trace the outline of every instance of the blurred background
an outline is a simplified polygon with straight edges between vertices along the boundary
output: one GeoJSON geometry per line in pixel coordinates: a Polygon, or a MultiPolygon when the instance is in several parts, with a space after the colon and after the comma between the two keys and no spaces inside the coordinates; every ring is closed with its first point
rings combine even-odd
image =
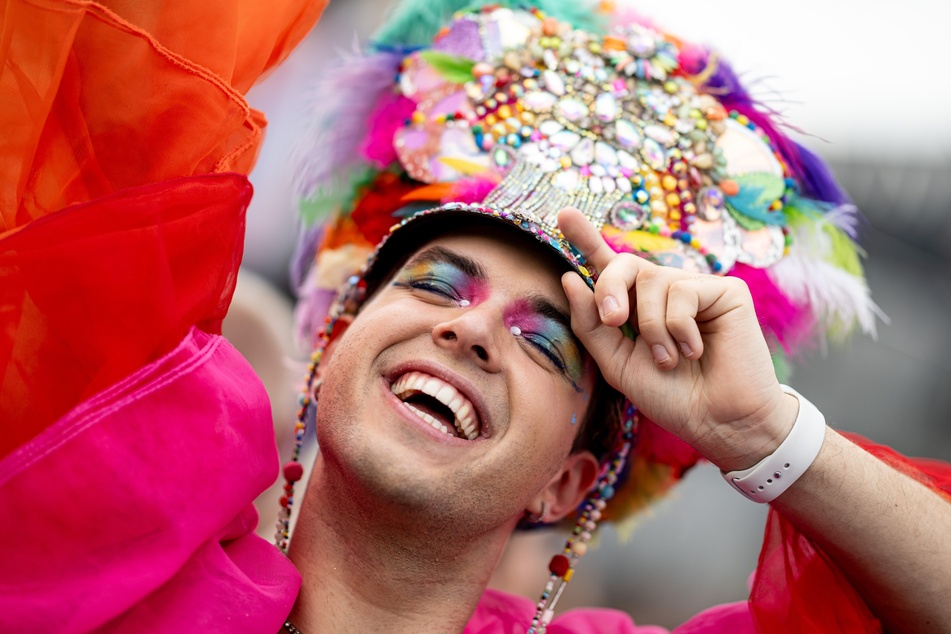
{"type": "MultiPolygon", "coordinates": [[[[746,0],[645,0],[631,4],[660,27],[686,39],[714,46],[728,59],[762,103],[782,113],[795,138],[827,159],[868,220],[863,232],[869,286],[890,323],[880,323],[878,339],[856,336],[848,346],[812,350],[799,359],[791,381],[840,428],[858,432],[907,454],[951,460],[951,120],[951,80],[942,68],[951,51],[946,29],[951,23],[951,3],[925,0],[860,0],[779,2],[746,0]]],[[[333,0],[315,30],[286,63],[249,93],[249,102],[269,118],[266,143],[251,179],[256,191],[249,213],[244,269],[225,332],[257,368],[270,392],[276,421],[292,421],[300,372],[292,339],[292,301],[287,272],[296,237],[296,213],[291,186],[290,151],[305,122],[313,76],[342,52],[367,39],[378,25],[389,2],[378,0],[333,0]]],[[[638,623],[673,627],[712,604],[744,599],[759,548],[766,509],[744,500],[723,483],[716,469],[706,464],[694,470],[668,500],[643,519],[631,538],[623,542],[611,527],[601,529],[600,546],[586,556],[559,606],[602,605],[628,610],[638,623]]],[[[522,588],[534,599],[544,585],[546,560],[567,536],[551,531],[516,537],[500,584],[522,588]]],[[[262,523],[268,526],[275,505],[263,504],[262,523]]],[[[289,453],[289,436],[279,432],[284,457],[289,453]]]]}

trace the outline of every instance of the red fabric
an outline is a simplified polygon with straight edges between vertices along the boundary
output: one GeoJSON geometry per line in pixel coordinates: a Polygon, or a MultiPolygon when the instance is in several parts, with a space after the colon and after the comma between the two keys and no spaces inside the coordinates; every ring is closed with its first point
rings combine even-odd
{"type": "MultiPolygon", "coordinates": [[[[878,633],[883,628],[863,600],[830,558],[777,512],[770,510],[762,549],[750,599],[750,607],[760,632],[770,633],[823,634],[827,632],[878,633]]],[[[934,460],[907,458],[890,449],[853,434],[844,434],[851,440],[888,464],[951,499],[951,465],[934,460]]]]}
{"type": "Polygon", "coordinates": [[[31,438],[75,405],[171,350],[194,323],[207,332],[217,333],[230,303],[243,250],[244,214],[253,190],[244,175],[227,174],[194,177],[134,188],[42,218],[0,237],[0,458],[31,438]]]}

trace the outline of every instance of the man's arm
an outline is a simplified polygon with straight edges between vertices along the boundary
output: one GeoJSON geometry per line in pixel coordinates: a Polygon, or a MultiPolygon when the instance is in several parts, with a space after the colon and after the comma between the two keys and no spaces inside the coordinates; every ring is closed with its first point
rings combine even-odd
{"type": "Polygon", "coordinates": [[[951,632],[951,503],[922,484],[896,470],[832,430],[827,428],[822,449],[812,465],[794,485],[772,502],[772,506],[831,556],[890,632],[951,632]]]}
{"type": "MultiPolygon", "coordinates": [[[[774,453],[792,429],[800,402],[780,388],[747,286],[735,278],[702,275],[655,265],[631,254],[615,254],[580,212],[565,209],[558,218],[563,233],[600,272],[593,295],[577,275],[566,274],[562,281],[571,306],[572,328],[597,363],[606,381],[627,396],[652,422],[679,436],[724,472],[747,469],[774,453]],[[635,341],[624,337],[618,327],[627,322],[640,333],[635,341]]],[[[875,613],[894,632],[951,632],[951,503],[828,429],[814,464],[772,505],[833,557],[875,613]]]]}

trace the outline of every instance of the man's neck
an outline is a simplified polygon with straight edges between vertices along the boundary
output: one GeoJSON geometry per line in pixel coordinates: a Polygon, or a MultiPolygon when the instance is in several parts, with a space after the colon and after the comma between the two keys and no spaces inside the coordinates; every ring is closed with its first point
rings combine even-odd
{"type": "Polygon", "coordinates": [[[460,538],[450,526],[426,529],[410,525],[390,509],[380,509],[357,500],[352,491],[337,490],[339,479],[328,477],[326,465],[318,458],[308,495],[290,550],[290,558],[303,574],[303,585],[290,619],[303,632],[461,632],[472,614],[506,543],[507,530],[476,539],[460,538]]]}

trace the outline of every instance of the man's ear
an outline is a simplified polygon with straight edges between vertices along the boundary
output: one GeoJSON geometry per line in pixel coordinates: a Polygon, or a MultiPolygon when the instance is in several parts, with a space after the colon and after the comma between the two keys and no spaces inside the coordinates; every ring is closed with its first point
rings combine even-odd
{"type": "Polygon", "coordinates": [[[552,522],[559,520],[575,511],[595,483],[599,470],[599,463],[590,451],[579,451],[569,455],[566,459],[560,472],[554,476],[538,495],[538,507],[544,500],[546,509],[546,516],[543,521],[552,522]]]}

